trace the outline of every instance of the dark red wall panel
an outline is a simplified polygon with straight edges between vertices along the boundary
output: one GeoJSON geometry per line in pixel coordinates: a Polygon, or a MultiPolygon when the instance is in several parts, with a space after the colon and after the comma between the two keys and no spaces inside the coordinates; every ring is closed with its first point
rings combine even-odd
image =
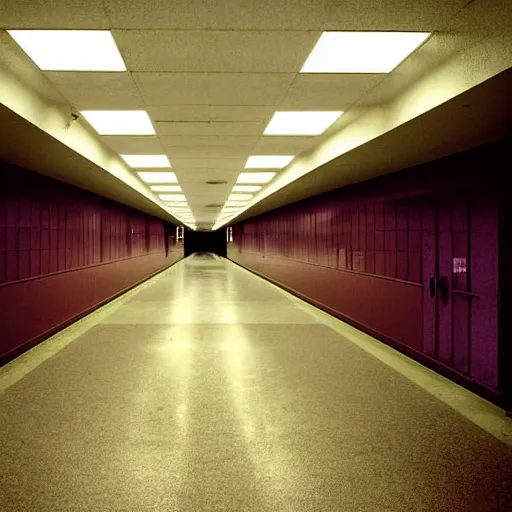
{"type": "Polygon", "coordinates": [[[154,273],[183,258],[183,246],[176,244],[175,227],[163,221],[109,200],[5,163],[0,163],[0,362],[5,361],[39,341],[48,334],[154,273]]]}
{"type": "Polygon", "coordinates": [[[82,268],[12,283],[0,287],[0,316],[1,346],[0,361],[6,361],[33,345],[35,340],[39,340],[59,327],[80,316],[158,271],[181,259],[181,253],[177,251],[167,257],[161,252],[82,268]]]}
{"type": "Polygon", "coordinates": [[[228,244],[228,257],[289,289],[413,355],[433,361],[436,365],[494,392],[498,390],[498,212],[504,197],[507,156],[506,144],[499,143],[319,196],[278,209],[233,226],[233,242],[228,244]]]}
{"type": "Polygon", "coordinates": [[[387,279],[360,273],[343,271],[298,261],[292,261],[275,257],[265,257],[261,254],[253,253],[234,254],[234,247],[230,253],[230,258],[237,262],[287,286],[301,295],[335,312],[343,312],[344,317],[365,327],[377,335],[390,337],[421,351],[422,315],[422,290],[420,286],[410,283],[387,279]]]}

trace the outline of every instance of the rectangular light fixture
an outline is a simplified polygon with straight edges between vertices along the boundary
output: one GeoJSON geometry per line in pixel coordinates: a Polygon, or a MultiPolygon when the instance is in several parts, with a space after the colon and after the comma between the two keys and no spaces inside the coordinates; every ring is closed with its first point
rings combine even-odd
{"type": "Polygon", "coordinates": [[[147,112],[142,110],[116,111],[106,111],[108,110],[92,111],[81,111],[85,118],[100,135],[153,135],[156,133],[147,112]]]}
{"type": "Polygon", "coordinates": [[[149,184],[160,183],[177,183],[177,179],[176,175],[172,172],[147,171],[142,171],[137,173],[141,180],[149,184]]]}
{"type": "Polygon", "coordinates": [[[321,134],[339,118],[344,113],[341,111],[283,111],[275,113],[264,131],[264,135],[312,136],[321,134]]]}
{"type": "Polygon", "coordinates": [[[285,167],[293,160],[294,156],[284,155],[257,155],[255,156],[249,156],[245,166],[246,169],[257,168],[267,169],[272,168],[278,168],[280,169],[285,167]]]}
{"type": "Polygon", "coordinates": [[[301,69],[301,73],[389,73],[396,67],[429,37],[430,33],[422,32],[366,32],[324,32],[321,36],[301,69]]]}
{"type": "Polygon", "coordinates": [[[271,181],[276,174],[275,172],[244,172],[239,175],[237,179],[237,183],[254,184],[265,184],[271,181]]]}
{"type": "Polygon", "coordinates": [[[112,35],[110,31],[100,30],[8,30],[8,33],[41,70],[50,71],[126,71],[126,67],[112,35]]]}
{"type": "Polygon", "coordinates": [[[155,192],[181,192],[182,190],[180,186],[178,185],[151,185],[150,189],[155,192]]]}
{"type": "Polygon", "coordinates": [[[185,195],[181,194],[158,194],[160,198],[162,201],[181,202],[185,202],[187,201],[185,195]]]}
{"type": "Polygon", "coordinates": [[[166,168],[171,167],[171,165],[166,154],[137,154],[133,155],[123,154],[119,156],[121,156],[125,161],[128,165],[134,168],[166,168]]]}
{"type": "Polygon", "coordinates": [[[233,192],[255,192],[259,191],[263,187],[256,185],[236,185],[232,188],[233,192]]]}
{"type": "Polygon", "coordinates": [[[244,201],[249,200],[253,198],[253,194],[242,194],[236,193],[234,194],[230,194],[228,200],[239,201],[244,201]]]}

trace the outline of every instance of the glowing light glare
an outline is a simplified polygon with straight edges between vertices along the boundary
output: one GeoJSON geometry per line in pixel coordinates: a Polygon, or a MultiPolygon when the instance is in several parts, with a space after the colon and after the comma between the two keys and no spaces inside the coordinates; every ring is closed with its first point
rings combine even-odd
{"type": "Polygon", "coordinates": [[[236,185],[232,188],[233,192],[256,192],[260,190],[261,190],[262,186],[252,185],[236,185]]]}
{"type": "Polygon", "coordinates": [[[227,200],[224,206],[233,206],[242,207],[247,205],[248,203],[248,201],[239,201],[227,200]]]}
{"type": "Polygon", "coordinates": [[[239,201],[244,201],[252,199],[253,195],[254,194],[230,194],[228,200],[239,201]]]}
{"type": "Polygon", "coordinates": [[[249,156],[245,166],[246,169],[255,168],[264,168],[262,169],[278,168],[280,169],[285,167],[293,160],[294,156],[286,155],[256,155],[254,156],[249,156]]]}
{"type": "Polygon", "coordinates": [[[181,202],[185,202],[187,201],[185,195],[181,194],[158,194],[161,200],[164,201],[181,202]]]}
{"type": "Polygon", "coordinates": [[[167,168],[171,167],[168,157],[164,154],[137,154],[133,155],[123,154],[121,156],[125,161],[128,165],[134,168],[167,168]]]}
{"type": "Polygon", "coordinates": [[[92,30],[8,30],[8,33],[41,70],[52,71],[126,71],[126,67],[112,35],[110,31],[92,30]]]}
{"type": "Polygon", "coordinates": [[[172,172],[162,172],[142,171],[137,173],[141,180],[149,184],[154,183],[177,183],[177,179],[176,175],[172,172]]]}
{"type": "Polygon", "coordinates": [[[275,113],[264,131],[264,135],[269,135],[312,136],[321,134],[339,118],[344,113],[341,111],[312,111],[308,112],[292,111],[284,111],[275,113]]]}
{"type": "Polygon", "coordinates": [[[99,111],[82,111],[81,113],[85,118],[100,135],[153,135],[155,132],[147,112],[141,110],[125,111],[113,111],[101,110],[99,111]]]}
{"type": "Polygon", "coordinates": [[[180,186],[178,185],[154,185],[150,187],[151,190],[155,192],[181,192],[182,190],[180,186]]]}
{"type": "Polygon", "coordinates": [[[237,179],[237,183],[256,184],[260,183],[265,184],[271,181],[276,174],[275,172],[246,172],[240,174],[237,179]]]}
{"type": "Polygon", "coordinates": [[[396,67],[429,37],[430,33],[420,32],[324,32],[321,36],[301,69],[301,73],[389,73],[396,67]]]}

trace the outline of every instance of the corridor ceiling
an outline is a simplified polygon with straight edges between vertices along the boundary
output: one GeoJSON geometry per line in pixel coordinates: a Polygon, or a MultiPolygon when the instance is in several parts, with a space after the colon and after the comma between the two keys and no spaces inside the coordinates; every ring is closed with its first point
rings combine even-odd
{"type": "MultiPolygon", "coordinates": [[[[450,101],[512,67],[512,3],[507,0],[307,0],[174,0],[1,0],[0,9],[0,73],[0,121],[5,131],[0,156],[146,211],[202,229],[216,228],[236,218],[241,218],[359,180],[398,169],[407,123],[413,121],[418,155],[405,159],[408,165],[422,162],[429,152],[439,157],[466,148],[464,142],[444,143],[442,151],[432,151],[440,146],[431,112],[445,105],[450,116],[436,115],[440,137],[451,123],[457,130],[466,123],[450,101]],[[419,32],[425,35],[409,56],[389,72],[300,72],[322,34],[332,32],[419,32]],[[122,71],[63,71],[41,70],[12,38],[22,29],[109,31],[127,69],[122,71]],[[146,111],[155,134],[147,135],[99,135],[86,120],[83,111],[146,111]],[[276,112],[334,111],[334,123],[319,135],[268,135],[263,133],[276,112]],[[166,155],[172,168],[131,167],[118,155],[166,155]],[[176,179],[171,190],[154,190],[138,175],[141,171],[174,173],[176,179]],[[294,158],[282,168],[271,168],[267,162],[257,169],[244,169],[250,156],[286,156],[294,158]],[[348,155],[352,168],[358,167],[357,154],[364,155],[365,166],[373,170],[359,175],[342,164],[348,155]],[[239,177],[244,172],[275,172],[270,182],[258,184],[254,177],[239,177]],[[38,166],[26,152],[32,146],[44,163],[38,166]],[[233,193],[248,194],[232,208],[233,193]],[[185,195],[180,198],[158,196],[164,193],[185,195]],[[381,136],[392,134],[384,149],[381,136]],[[55,140],[62,144],[63,151],[55,151],[55,140]],[[26,139],[26,148],[13,147],[26,139]],[[429,137],[421,137],[422,130],[428,130],[429,137]],[[45,135],[36,135],[34,125],[45,135]]],[[[471,116],[475,131],[466,139],[469,146],[502,136],[507,124],[501,120],[500,130],[477,130],[480,116],[471,116]]],[[[331,55],[329,65],[343,53],[331,55]]],[[[369,52],[378,55],[380,43],[369,52]]],[[[494,112],[501,112],[495,101],[494,112]]]]}

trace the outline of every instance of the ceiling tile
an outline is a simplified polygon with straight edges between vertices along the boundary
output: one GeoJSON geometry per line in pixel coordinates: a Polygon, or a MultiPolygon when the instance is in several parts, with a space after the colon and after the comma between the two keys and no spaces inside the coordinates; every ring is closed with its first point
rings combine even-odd
{"type": "Polygon", "coordinates": [[[209,197],[223,197],[227,198],[231,191],[234,183],[234,178],[228,184],[222,185],[216,185],[214,186],[205,184],[205,181],[190,181],[184,180],[182,183],[182,189],[186,195],[191,194],[197,194],[209,197]]]}
{"type": "Polygon", "coordinates": [[[115,151],[121,154],[158,154],[162,153],[162,146],[157,136],[102,136],[101,139],[115,151]]]}
{"type": "Polygon", "coordinates": [[[321,33],[302,31],[287,32],[281,31],[199,31],[167,30],[163,31],[145,30],[116,30],[113,35],[121,51],[127,67],[130,71],[177,72],[299,72],[321,33]]]}
{"type": "Polygon", "coordinates": [[[344,110],[384,79],[383,75],[375,74],[299,74],[278,110],[344,110]]]}
{"type": "Polygon", "coordinates": [[[157,133],[163,136],[168,135],[187,135],[200,136],[205,135],[209,136],[222,135],[232,135],[261,136],[268,121],[246,122],[157,122],[154,123],[157,133]]]}
{"type": "Polygon", "coordinates": [[[217,187],[221,187],[228,186],[235,183],[240,171],[238,170],[207,169],[208,170],[198,169],[182,169],[179,170],[175,169],[176,174],[180,183],[192,183],[204,185],[209,190],[216,190],[217,187]],[[227,185],[206,185],[206,181],[210,180],[224,180],[228,182],[227,185]]]}
{"type": "Polygon", "coordinates": [[[200,0],[174,0],[171,5],[167,0],[105,0],[106,6],[115,28],[192,29],[290,29],[319,30],[326,23],[326,3],[313,0],[257,0],[252,1],[242,0],[225,0],[219,2],[200,0]]]}
{"type": "Polygon", "coordinates": [[[1,0],[0,5],[0,28],[19,29],[93,29],[97,30],[110,28],[111,24],[102,6],[102,0],[46,0],[42,1],[28,0],[1,0]]]}
{"type": "Polygon", "coordinates": [[[393,31],[431,31],[436,30],[445,25],[446,20],[454,15],[467,4],[469,0],[433,0],[412,2],[408,0],[367,0],[363,2],[359,0],[344,0],[326,3],[326,21],[323,26],[323,30],[349,30],[353,31],[366,30],[393,31]]]}
{"type": "Polygon", "coordinates": [[[153,121],[155,128],[160,135],[207,135],[211,136],[220,135],[235,135],[240,136],[261,135],[266,125],[275,111],[275,107],[259,106],[224,106],[192,105],[173,105],[175,106],[151,107],[146,108],[153,121]]]}
{"type": "Polygon", "coordinates": [[[247,148],[252,149],[258,141],[258,136],[252,136],[222,135],[204,136],[175,135],[173,136],[161,136],[160,139],[165,147],[197,147],[201,148],[208,147],[225,147],[230,146],[236,148],[247,148]]]}
{"type": "Polygon", "coordinates": [[[215,146],[203,147],[198,146],[194,147],[189,147],[175,146],[170,148],[166,146],[166,152],[173,161],[177,158],[208,158],[212,157],[217,158],[224,158],[237,159],[237,163],[240,157],[247,159],[250,153],[250,149],[246,147],[223,146],[213,147],[215,146]]]}
{"type": "Polygon", "coordinates": [[[295,76],[293,73],[283,73],[279,74],[271,73],[138,73],[132,73],[147,105],[155,106],[179,104],[200,105],[262,105],[267,106],[281,104],[295,76]]]}
{"type": "Polygon", "coordinates": [[[228,171],[233,170],[237,170],[240,172],[244,167],[247,158],[173,158],[172,163],[174,169],[195,169],[204,170],[209,169],[224,170],[228,171]]]}
{"type": "Polygon", "coordinates": [[[253,154],[266,154],[270,155],[274,154],[278,155],[283,154],[297,155],[314,144],[318,137],[312,137],[306,136],[302,137],[288,136],[262,136],[253,150],[253,154]]]}
{"type": "Polygon", "coordinates": [[[273,106],[247,106],[197,105],[179,105],[163,106],[159,105],[154,107],[150,106],[147,109],[150,116],[155,120],[198,121],[209,121],[228,122],[241,121],[245,122],[268,121],[274,112],[273,106]]]}
{"type": "Polygon", "coordinates": [[[136,86],[129,73],[85,72],[45,72],[44,74],[75,107],[81,110],[95,110],[130,109],[143,108],[144,104],[139,94],[136,86]]]}

